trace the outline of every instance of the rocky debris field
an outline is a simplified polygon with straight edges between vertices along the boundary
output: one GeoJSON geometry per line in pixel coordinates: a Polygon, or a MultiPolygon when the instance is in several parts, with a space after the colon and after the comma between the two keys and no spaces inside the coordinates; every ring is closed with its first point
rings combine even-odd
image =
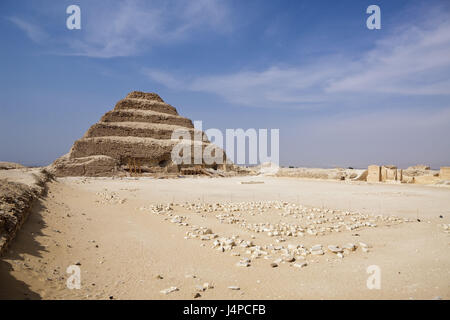
{"type": "MultiPolygon", "coordinates": [[[[165,221],[186,229],[184,239],[200,241],[200,246],[206,246],[221,253],[236,257],[235,266],[239,268],[250,268],[255,264],[264,264],[269,268],[292,267],[292,272],[296,272],[314,263],[322,261],[350,259],[355,255],[367,254],[376,249],[361,240],[344,243],[328,243],[325,236],[332,233],[352,233],[357,238],[357,231],[366,228],[380,228],[408,223],[414,223],[414,220],[393,216],[371,215],[354,212],[302,206],[298,204],[280,201],[262,201],[260,202],[248,202],[200,203],[196,202],[157,204],[139,208],[140,211],[147,212],[160,216],[165,221]],[[232,225],[242,230],[240,234],[235,233],[236,229],[227,230],[222,234],[207,226],[207,218],[213,218],[224,225],[232,225]],[[266,220],[259,218],[263,213],[266,220]]],[[[167,295],[180,289],[171,287],[160,292],[167,295]]]]}

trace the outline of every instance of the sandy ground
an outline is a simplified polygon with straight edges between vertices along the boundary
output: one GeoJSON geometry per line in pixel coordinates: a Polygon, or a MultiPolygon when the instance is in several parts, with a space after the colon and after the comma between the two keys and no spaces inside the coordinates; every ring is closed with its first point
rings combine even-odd
{"type": "MultiPolygon", "coordinates": [[[[450,223],[450,189],[424,186],[375,184],[262,177],[235,178],[135,179],[66,178],[50,183],[47,196],[37,204],[6,255],[0,261],[0,298],[35,299],[155,299],[193,299],[195,293],[201,293],[199,299],[417,299],[450,298],[450,266],[449,235],[441,225],[450,223]],[[171,216],[155,214],[147,208],[159,203],[233,203],[268,200],[281,201],[307,206],[357,212],[364,214],[402,217],[413,221],[396,224],[381,224],[376,227],[364,227],[354,230],[299,237],[284,236],[285,242],[276,243],[274,237],[248,230],[237,224],[220,223],[216,213],[197,212],[175,205],[171,216]],[[209,228],[220,236],[236,235],[257,245],[273,245],[303,244],[307,249],[316,244],[326,245],[364,242],[372,246],[367,253],[359,248],[342,259],[329,252],[321,256],[306,256],[308,264],[305,268],[297,268],[286,262],[273,269],[270,265],[277,257],[252,259],[250,267],[239,267],[235,264],[247,255],[247,248],[236,247],[230,251],[220,252],[212,248],[212,240],[184,239],[192,224],[209,228]],[[81,289],[67,289],[66,282],[70,274],[66,273],[67,267],[78,263],[81,271],[81,289]],[[371,265],[379,266],[381,273],[381,288],[369,290],[366,284],[369,275],[366,270],[371,265]],[[188,227],[170,221],[174,215],[185,216],[188,227]],[[215,287],[198,292],[195,285],[211,284],[215,287]],[[167,295],[159,291],[173,286],[180,289],[167,295]],[[240,181],[260,181],[256,184],[241,184],[240,181]],[[228,286],[238,286],[241,290],[230,290],[228,286]],[[231,252],[239,252],[240,256],[232,256],[231,252]]],[[[236,214],[250,222],[297,223],[294,216],[283,217],[276,209],[252,215],[245,210],[236,214]]]]}

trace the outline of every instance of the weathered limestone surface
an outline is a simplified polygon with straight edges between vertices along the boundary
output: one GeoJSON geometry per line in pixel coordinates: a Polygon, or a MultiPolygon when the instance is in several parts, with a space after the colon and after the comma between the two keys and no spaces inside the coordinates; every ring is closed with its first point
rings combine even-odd
{"type": "Polygon", "coordinates": [[[180,129],[188,131],[192,137],[194,133],[201,134],[203,141],[208,142],[207,137],[203,132],[189,128],[180,128],[180,126],[174,125],[154,123],[128,122],[109,123],[107,122],[99,122],[91,127],[83,138],[116,136],[131,137],[138,137],[160,139],[170,139],[174,130],[180,129]]]}
{"type": "Polygon", "coordinates": [[[4,253],[11,242],[26,219],[35,200],[45,192],[45,184],[51,177],[47,171],[40,169],[13,169],[0,173],[0,256],[4,253]]]}
{"type": "Polygon", "coordinates": [[[153,111],[145,110],[128,110],[115,110],[107,112],[100,120],[102,122],[138,122],[142,123],[146,122],[151,123],[156,123],[176,125],[189,128],[194,128],[193,124],[191,120],[180,116],[172,115],[153,111]]]}
{"type": "MultiPolygon", "coordinates": [[[[147,172],[165,172],[169,173],[184,172],[202,173],[204,168],[219,168],[216,163],[194,163],[194,145],[198,146],[203,150],[211,144],[203,132],[195,130],[191,120],[180,116],[174,107],[166,103],[156,93],[131,92],[127,97],[119,101],[113,110],[106,113],[99,122],[93,125],[82,138],[76,141],[68,154],[56,160],[48,169],[57,176],[109,176],[124,173],[129,169],[131,164],[147,172]],[[187,133],[190,139],[183,141],[191,145],[192,166],[183,164],[178,166],[171,159],[172,150],[180,141],[172,138],[172,133],[176,130],[182,130],[187,133]]],[[[225,165],[220,164],[220,169],[233,169],[232,165],[226,165],[226,156],[224,156],[225,165]]]]}
{"type": "Polygon", "coordinates": [[[119,169],[119,162],[113,158],[107,156],[101,155],[84,157],[74,158],[70,158],[69,155],[65,155],[54,162],[52,166],[59,176],[112,176],[118,173],[119,169]]]}
{"type": "Polygon", "coordinates": [[[191,128],[195,128],[191,120],[182,117],[159,112],[152,111],[146,110],[114,110],[106,113],[100,120],[102,122],[140,122],[159,123],[177,125],[182,127],[191,128]]]}
{"type": "Polygon", "coordinates": [[[178,115],[177,110],[172,106],[160,101],[143,99],[129,98],[125,98],[117,103],[114,110],[132,109],[152,111],[174,115],[178,115]]]}
{"type": "Polygon", "coordinates": [[[386,166],[382,166],[381,169],[381,181],[384,182],[401,182],[402,172],[402,170],[393,165],[388,165],[386,166]]]}
{"type": "Polygon", "coordinates": [[[450,167],[442,167],[440,171],[435,170],[431,170],[429,166],[423,165],[418,165],[409,167],[405,170],[399,169],[396,166],[390,165],[379,166],[375,165],[368,166],[368,171],[367,182],[385,182],[404,183],[427,184],[441,184],[450,179],[450,167]]]}
{"type": "Polygon", "coordinates": [[[401,182],[403,179],[403,170],[401,169],[397,169],[397,180],[401,182]]]}
{"type": "Polygon", "coordinates": [[[406,168],[408,169],[403,170],[403,173],[401,181],[404,183],[428,184],[433,184],[439,182],[440,179],[439,175],[439,171],[435,170],[431,170],[429,166],[423,165],[417,165],[406,168]]]}
{"type": "MultiPolygon", "coordinates": [[[[149,164],[158,164],[162,161],[169,161],[171,158],[171,152],[174,146],[178,144],[178,140],[132,137],[106,136],[102,137],[84,138],[76,141],[70,156],[74,158],[80,158],[101,155],[107,156],[117,160],[121,164],[127,164],[128,159],[138,159],[149,164]]],[[[194,140],[194,144],[198,143],[194,140]]]]}
{"type": "Polygon", "coordinates": [[[440,169],[439,178],[442,180],[450,180],[450,167],[441,167],[440,169]]]}
{"type": "Polygon", "coordinates": [[[367,182],[380,182],[381,180],[381,167],[377,165],[370,165],[368,168],[367,182]]]}
{"type": "Polygon", "coordinates": [[[425,175],[421,176],[415,176],[413,179],[413,183],[420,184],[435,184],[439,182],[440,181],[440,177],[431,175],[425,175]]]}
{"type": "Polygon", "coordinates": [[[430,166],[425,165],[421,164],[413,166],[411,166],[406,169],[407,170],[430,170],[430,166]]]}

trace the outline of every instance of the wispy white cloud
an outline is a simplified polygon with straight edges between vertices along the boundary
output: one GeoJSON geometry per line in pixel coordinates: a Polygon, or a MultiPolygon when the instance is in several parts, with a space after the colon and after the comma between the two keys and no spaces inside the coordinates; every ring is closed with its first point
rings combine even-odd
{"type": "Polygon", "coordinates": [[[444,20],[437,20],[437,25],[427,29],[414,26],[409,27],[379,42],[376,48],[364,55],[360,62],[356,63],[356,72],[347,75],[342,78],[332,82],[327,88],[327,92],[359,92],[369,90],[373,92],[396,93],[416,95],[417,94],[450,94],[450,23],[448,17],[444,20]]]}
{"type": "MultiPolygon", "coordinates": [[[[24,19],[16,17],[9,18],[9,20],[26,33],[29,38],[35,42],[45,44],[58,44],[57,52],[53,49],[48,47],[54,54],[84,56],[100,58],[106,58],[132,56],[143,54],[156,46],[171,44],[186,41],[199,32],[211,31],[226,34],[232,29],[232,25],[228,7],[226,2],[217,0],[155,0],[151,1],[141,0],[127,0],[93,1],[81,0],[77,3],[81,8],[82,30],[72,33],[70,37],[63,33],[64,29],[62,24],[56,30],[52,29],[52,43],[49,42],[50,38],[44,29],[24,19]]],[[[62,22],[58,18],[58,23],[62,22]]]]}
{"type": "Polygon", "coordinates": [[[15,25],[25,33],[29,39],[36,43],[42,43],[46,41],[49,37],[47,33],[38,25],[24,19],[14,16],[12,17],[8,17],[7,19],[15,25]]]}
{"type": "Polygon", "coordinates": [[[226,21],[228,11],[225,2],[200,0],[196,1],[160,1],[126,0],[111,3],[106,7],[101,4],[90,3],[82,8],[89,7],[89,11],[85,10],[81,12],[88,14],[84,33],[82,37],[76,41],[69,44],[76,55],[105,58],[137,55],[151,49],[154,45],[168,44],[187,40],[197,30],[202,27],[211,29],[221,32],[226,32],[231,25],[226,21]]]}
{"type": "Polygon", "coordinates": [[[333,67],[330,65],[328,70],[310,70],[310,68],[285,68],[274,66],[262,71],[244,71],[231,74],[197,77],[188,77],[170,73],[159,70],[145,68],[143,71],[150,79],[172,89],[194,91],[212,93],[221,96],[228,101],[232,103],[254,107],[278,107],[284,105],[294,105],[306,107],[325,102],[325,100],[316,93],[323,87],[323,81],[333,72],[339,72],[339,70],[330,71],[333,67]]]}
{"type": "Polygon", "coordinates": [[[440,13],[439,16],[430,16],[426,22],[415,26],[403,25],[377,43],[372,50],[361,53],[359,60],[352,57],[322,56],[313,63],[308,65],[284,66],[273,65],[264,70],[252,71],[245,70],[234,73],[188,77],[158,70],[144,70],[151,79],[173,89],[212,93],[220,96],[232,103],[256,107],[285,107],[308,108],[331,104],[340,105],[356,101],[360,98],[380,94],[407,96],[416,95],[450,95],[450,19],[448,14],[440,13]]]}
{"type": "Polygon", "coordinates": [[[172,88],[180,88],[180,89],[184,87],[184,84],[172,75],[172,74],[152,69],[148,68],[144,68],[143,73],[155,81],[167,87],[172,88]]]}

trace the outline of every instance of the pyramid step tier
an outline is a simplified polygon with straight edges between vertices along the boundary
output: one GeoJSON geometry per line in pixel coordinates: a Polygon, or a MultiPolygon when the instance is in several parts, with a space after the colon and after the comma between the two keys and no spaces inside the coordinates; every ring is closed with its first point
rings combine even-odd
{"type": "Polygon", "coordinates": [[[115,110],[107,112],[100,120],[102,122],[135,122],[158,123],[163,124],[176,125],[185,127],[190,128],[194,128],[193,124],[191,120],[177,115],[171,115],[153,111],[145,110],[127,109],[122,110],[115,110]]]}
{"type": "Polygon", "coordinates": [[[53,164],[54,173],[58,176],[112,176],[116,174],[119,165],[118,161],[112,158],[102,155],[93,156],[81,158],[76,158],[70,159],[68,154],[56,160],[53,164]]]}
{"type": "Polygon", "coordinates": [[[160,102],[164,102],[164,101],[158,94],[154,93],[149,93],[138,91],[132,91],[134,92],[130,92],[126,97],[127,98],[133,98],[151,100],[155,100],[160,102]]]}
{"type": "MultiPolygon", "coordinates": [[[[136,137],[115,137],[101,137],[83,138],[75,142],[70,154],[70,158],[80,158],[100,155],[104,155],[112,158],[118,160],[121,165],[126,165],[130,159],[140,160],[142,164],[152,166],[161,164],[161,162],[171,162],[171,153],[173,148],[181,142],[179,140],[146,138],[136,137]]],[[[194,145],[201,145],[203,151],[208,146],[214,146],[209,143],[205,142],[184,140],[183,143],[190,144],[192,160],[194,156],[194,145]]]]}
{"type": "Polygon", "coordinates": [[[114,110],[124,110],[129,109],[146,110],[158,112],[168,114],[174,115],[178,115],[177,110],[172,106],[166,103],[154,100],[141,99],[133,98],[126,98],[119,101],[115,106],[114,110]]]}
{"type": "Polygon", "coordinates": [[[202,131],[175,125],[140,122],[101,122],[92,126],[85,135],[84,138],[97,137],[119,136],[132,137],[138,137],[158,139],[171,139],[176,130],[181,130],[182,134],[188,133],[191,138],[189,139],[194,139],[203,140],[204,142],[208,142],[207,136],[202,131]]]}

